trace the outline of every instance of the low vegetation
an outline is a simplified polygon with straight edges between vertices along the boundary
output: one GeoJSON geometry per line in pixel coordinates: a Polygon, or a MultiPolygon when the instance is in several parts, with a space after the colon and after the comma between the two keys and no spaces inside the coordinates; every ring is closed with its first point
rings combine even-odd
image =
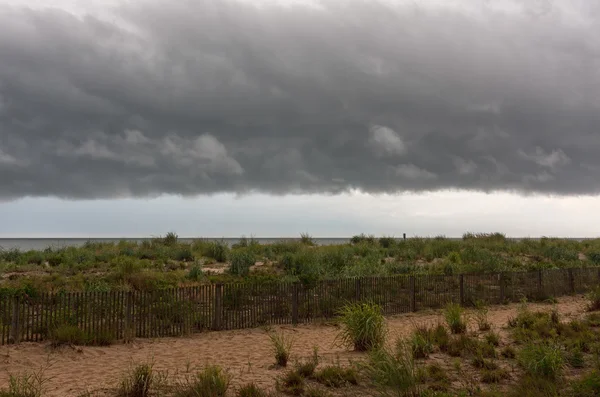
{"type": "Polygon", "coordinates": [[[255,238],[243,238],[231,246],[223,241],[212,241],[201,239],[182,241],[174,232],[164,236],[139,242],[127,241],[112,243],[88,242],[80,247],[49,247],[41,251],[0,250],[0,269],[5,275],[0,282],[1,293],[20,291],[31,297],[44,292],[74,291],[153,290],[209,283],[258,279],[310,282],[321,279],[408,274],[454,275],[461,273],[479,273],[521,271],[570,267],[600,266],[600,239],[579,241],[551,238],[511,240],[500,234],[465,234],[462,239],[450,239],[443,237],[427,238],[415,237],[404,240],[391,237],[353,236],[347,244],[319,246],[309,234],[302,234],[298,239],[261,245],[255,238]]]}
{"type": "MultiPolygon", "coordinates": [[[[501,327],[497,324],[490,324],[490,329],[480,330],[478,316],[467,316],[464,308],[449,307],[440,311],[440,323],[415,324],[413,332],[405,338],[389,340],[379,308],[372,303],[348,304],[340,312],[337,319],[346,350],[359,350],[353,354],[353,361],[324,362],[315,346],[312,355],[298,358],[290,365],[291,339],[285,333],[270,331],[265,337],[271,342],[277,365],[271,368],[277,380],[273,388],[268,390],[251,383],[236,387],[230,387],[234,375],[218,366],[209,365],[200,370],[166,376],[155,371],[151,363],[134,366],[107,396],[124,397],[162,396],[169,397],[223,397],[227,395],[242,397],[263,397],[281,395],[312,397],[355,395],[413,397],[443,396],[584,397],[600,395],[600,326],[597,312],[573,314],[570,319],[563,318],[555,306],[549,305],[543,310],[532,310],[527,302],[523,301],[514,317],[501,327]],[[462,324],[459,332],[452,332],[451,328],[457,329],[457,317],[462,324]],[[285,369],[281,359],[285,355],[285,369]]],[[[43,376],[23,375],[11,377],[10,387],[0,392],[0,397],[43,397],[43,376]]],[[[480,305],[471,312],[483,309],[480,305]]]]}
{"type": "Polygon", "coordinates": [[[376,304],[367,302],[361,302],[345,305],[340,312],[339,321],[342,328],[339,337],[342,343],[348,346],[352,346],[356,351],[366,351],[378,348],[382,346],[385,340],[386,334],[386,323],[380,306],[376,304]]]}

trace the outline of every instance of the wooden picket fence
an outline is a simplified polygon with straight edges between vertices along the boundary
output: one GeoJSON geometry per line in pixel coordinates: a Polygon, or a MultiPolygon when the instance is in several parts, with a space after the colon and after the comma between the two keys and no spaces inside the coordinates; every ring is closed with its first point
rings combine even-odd
{"type": "Polygon", "coordinates": [[[600,283],[600,268],[591,267],[486,274],[436,275],[402,275],[383,277],[367,277],[320,281],[311,286],[298,283],[278,282],[214,284],[146,292],[137,291],[83,292],[44,294],[35,297],[21,295],[0,297],[0,344],[43,341],[49,338],[53,330],[65,325],[76,326],[92,339],[130,340],[134,338],[148,338],[183,335],[208,330],[241,329],[270,324],[300,324],[333,317],[342,306],[348,302],[369,300],[380,305],[386,316],[445,306],[449,301],[468,306],[480,301],[490,304],[513,302],[523,299],[536,300],[586,292],[600,283]]]}

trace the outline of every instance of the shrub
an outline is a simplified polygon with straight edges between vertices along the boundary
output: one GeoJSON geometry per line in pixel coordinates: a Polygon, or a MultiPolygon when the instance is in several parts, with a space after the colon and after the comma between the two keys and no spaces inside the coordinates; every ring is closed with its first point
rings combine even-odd
{"type": "Polygon", "coordinates": [[[117,392],[117,397],[146,397],[150,396],[150,392],[154,379],[154,375],[152,365],[146,364],[143,364],[136,366],[126,378],[122,380],[120,387],[117,392]]]}
{"type": "Polygon", "coordinates": [[[533,376],[543,377],[551,379],[555,379],[561,372],[563,367],[563,357],[558,347],[553,345],[542,343],[530,343],[523,347],[523,348],[518,355],[519,362],[526,372],[533,376]]]}
{"type": "Polygon", "coordinates": [[[502,357],[509,359],[514,359],[516,356],[516,352],[512,346],[506,346],[501,352],[502,357]]]}
{"type": "Polygon", "coordinates": [[[166,234],[164,238],[162,238],[162,243],[167,246],[173,246],[177,244],[178,240],[178,236],[177,234],[173,232],[170,232],[166,234]]]}
{"type": "Polygon", "coordinates": [[[494,369],[483,369],[481,372],[481,381],[484,383],[498,383],[502,380],[510,377],[509,373],[505,369],[498,368],[494,369]]]}
{"type": "Polygon", "coordinates": [[[446,351],[448,347],[450,336],[447,329],[441,324],[438,324],[434,329],[432,333],[432,343],[437,346],[442,351],[446,351]]]}
{"type": "Polygon", "coordinates": [[[582,352],[580,348],[575,348],[567,353],[566,358],[567,363],[573,368],[583,368],[585,365],[585,360],[582,352]]]}
{"type": "Polygon", "coordinates": [[[256,259],[253,253],[246,249],[242,250],[236,250],[231,253],[231,263],[229,272],[234,275],[241,276],[248,276],[250,269],[250,267],[254,265],[256,259]]]}
{"type": "Polygon", "coordinates": [[[186,277],[191,280],[196,281],[200,280],[202,278],[203,274],[201,267],[197,265],[193,265],[190,269],[186,277]]]}
{"type": "Polygon", "coordinates": [[[353,346],[356,351],[365,351],[378,348],[383,345],[386,335],[386,331],[385,320],[380,306],[373,303],[351,303],[342,308],[339,319],[342,329],[339,336],[345,345],[353,346]]]}
{"type": "Polygon", "coordinates": [[[171,255],[171,259],[181,262],[186,262],[193,261],[194,259],[193,253],[189,247],[180,247],[172,252],[171,255]]]}
{"type": "Polygon", "coordinates": [[[364,366],[365,371],[368,376],[375,386],[383,392],[393,392],[398,396],[419,396],[419,384],[417,376],[417,372],[411,352],[400,343],[398,343],[398,350],[394,353],[385,348],[373,350],[369,353],[368,361],[364,366]]]}
{"type": "Polygon", "coordinates": [[[439,364],[435,363],[430,365],[426,367],[427,375],[430,379],[431,379],[436,382],[443,383],[447,383],[449,380],[448,376],[445,370],[439,364]]]}
{"type": "Polygon", "coordinates": [[[490,332],[486,334],[484,338],[487,343],[493,346],[499,346],[500,342],[500,337],[498,333],[492,332],[490,332]]]}
{"type": "Polygon", "coordinates": [[[589,300],[588,305],[588,310],[591,311],[596,311],[600,310],[600,286],[596,286],[595,288],[590,291],[587,295],[587,299],[589,300]]]}
{"type": "Polygon", "coordinates": [[[206,245],[206,248],[203,253],[204,256],[214,259],[218,262],[222,262],[223,263],[227,262],[229,251],[229,247],[225,242],[219,241],[214,241],[206,245]]]}
{"type": "Polygon", "coordinates": [[[485,331],[490,330],[491,326],[491,325],[488,320],[487,313],[488,315],[488,309],[480,302],[478,302],[476,306],[475,317],[478,327],[480,331],[485,331]]]}
{"type": "Polygon", "coordinates": [[[529,375],[524,375],[518,382],[508,393],[508,397],[559,397],[558,387],[556,382],[550,381],[546,378],[529,375]]]}
{"type": "Polygon", "coordinates": [[[318,356],[318,350],[315,346],[314,350],[313,355],[314,356],[304,362],[297,363],[295,367],[295,371],[302,376],[306,378],[311,377],[314,373],[315,370],[318,365],[319,361],[318,356]]]}
{"type": "Polygon", "coordinates": [[[315,380],[328,387],[333,387],[337,388],[349,384],[354,385],[358,385],[358,375],[356,369],[350,367],[346,368],[342,367],[339,365],[331,365],[323,368],[314,375],[315,380]]]}
{"type": "Polygon", "coordinates": [[[70,325],[62,325],[57,327],[50,332],[50,338],[52,347],[58,347],[64,345],[86,345],[88,342],[88,336],[85,331],[76,326],[70,325]]]}
{"type": "Polygon", "coordinates": [[[243,386],[239,389],[238,390],[236,394],[236,397],[267,397],[267,393],[262,390],[257,386],[254,383],[250,383],[243,386]]]}
{"type": "Polygon", "coordinates": [[[600,396],[600,373],[598,370],[594,370],[573,383],[572,386],[573,395],[579,397],[593,397],[600,396]]]}
{"type": "Polygon", "coordinates": [[[282,331],[280,334],[275,333],[271,333],[269,336],[272,344],[272,348],[274,353],[276,364],[281,367],[286,367],[290,356],[290,352],[293,345],[293,340],[289,338],[288,339],[282,331]]]}
{"type": "Polygon", "coordinates": [[[422,358],[427,358],[433,350],[433,346],[431,342],[431,336],[428,329],[421,329],[423,328],[415,330],[411,336],[410,341],[413,357],[417,359],[422,358]]]}
{"type": "Polygon", "coordinates": [[[449,303],[446,307],[444,313],[445,319],[452,333],[456,334],[460,334],[465,332],[467,328],[466,322],[464,318],[463,309],[460,305],[453,303],[449,303]]]}
{"type": "Polygon", "coordinates": [[[230,385],[231,377],[227,372],[223,371],[221,367],[212,365],[206,367],[201,371],[197,373],[195,377],[189,378],[177,387],[174,396],[177,397],[201,397],[205,396],[216,397],[224,397],[230,385]]]}
{"type": "Polygon", "coordinates": [[[301,237],[300,242],[304,245],[312,246],[315,245],[315,244],[312,237],[307,233],[301,233],[301,237]]]}
{"type": "Polygon", "coordinates": [[[280,383],[278,380],[277,385],[279,390],[287,394],[298,396],[302,395],[304,393],[305,385],[305,380],[300,374],[295,371],[288,371],[283,377],[280,383]]]}
{"type": "Polygon", "coordinates": [[[463,357],[469,355],[477,354],[488,357],[494,355],[489,353],[489,348],[491,348],[493,352],[493,347],[485,343],[481,343],[477,340],[472,338],[465,334],[459,334],[461,335],[453,336],[450,340],[446,351],[450,356],[457,357],[463,357]]]}

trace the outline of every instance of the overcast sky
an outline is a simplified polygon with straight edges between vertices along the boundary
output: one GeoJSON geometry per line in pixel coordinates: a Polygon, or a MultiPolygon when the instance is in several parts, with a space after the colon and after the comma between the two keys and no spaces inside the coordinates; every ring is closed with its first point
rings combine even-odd
{"type": "Polygon", "coordinates": [[[0,0],[0,236],[147,236],[173,230],[185,236],[294,236],[306,231],[316,236],[347,236],[358,233],[460,236],[465,231],[500,231],[515,236],[558,235],[584,237],[598,235],[600,179],[600,10],[599,1],[487,0],[367,0],[247,0],[181,1],[152,0],[68,1],[0,0]]]}

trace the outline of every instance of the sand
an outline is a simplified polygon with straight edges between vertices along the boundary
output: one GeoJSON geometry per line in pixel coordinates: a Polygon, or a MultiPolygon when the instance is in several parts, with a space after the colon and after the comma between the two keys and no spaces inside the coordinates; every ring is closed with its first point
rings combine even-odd
{"type": "MultiPolygon", "coordinates": [[[[2,347],[0,365],[0,388],[8,384],[9,375],[44,368],[46,396],[76,396],[87,390],[99,390],[115,386],[133,364],[151,362],[157,370],[166,371],[173,376],[179,376],[188,369],[199,368],[207,364],[217,364],[228,369],[233,376],[232,388],[251,382],[268,389],[273,388],[277,377],[282,374],[282,370],[273,368],[273,357],[266,328],[202,333],[180,338],[139,339],[129,344],[117,344],[107,347],[68,347],[53,349],[45,343],[26,343],[2,347]]],[[[363,355],[346,349],[334,343],[339,329],[333,325],[276,326],[270,329],[290,333],[295,339],[291,360],[312,356],[313,346],[318,346],[321,362],[343,361],[362,359],[363,355]]],[[[396,316],[388,318],[391,339],[396,337],[409,335],[416,324],[435,324],[443,319],[440,311],[430,311],[396,316]]],[[[494,328],[498,330],[506,326],[508,319],[516,315],[518,304],[490,306],[488,317],[494,328]]],[[[559,298],[556,306],[563,317],[578,317],[584,312],[586,300],[581,296],[559,298]]],[[[531,309],[552,309],[552,304],[529,304],[531,309]]],[[[470,327],[475,327],[474,321],[470,321],[470,327]]]]}

